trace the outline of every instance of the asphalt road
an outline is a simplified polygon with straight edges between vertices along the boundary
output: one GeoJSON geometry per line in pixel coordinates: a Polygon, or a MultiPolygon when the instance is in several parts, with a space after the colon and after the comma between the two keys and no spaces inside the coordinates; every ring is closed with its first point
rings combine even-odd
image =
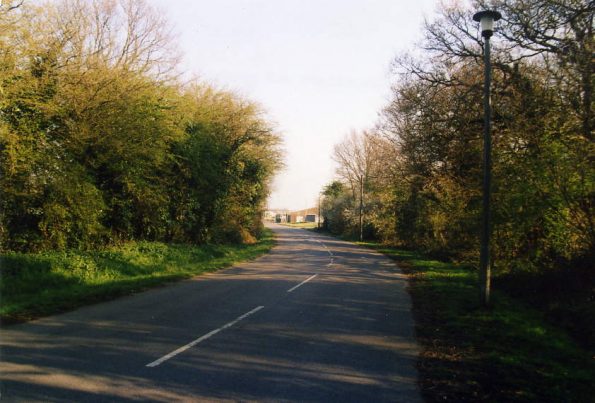
{"type": "Polygon", "coordinates": [[[0,339],[0,373],[2,401],[86,402],[91,401],[303,401],[412,402],[421,401],[417,386],[415,365],[417,352],[405,278],[390,260],[372,251],[341,241],[303,230],[274,226],[279,242],[270,254],[251,262],[165,287],[26,324],[2,328],[0,339]]]}

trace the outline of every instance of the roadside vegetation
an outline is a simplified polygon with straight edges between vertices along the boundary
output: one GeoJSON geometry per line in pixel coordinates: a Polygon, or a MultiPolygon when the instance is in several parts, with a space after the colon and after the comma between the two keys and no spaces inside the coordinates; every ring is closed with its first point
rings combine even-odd
{"type": "Polygon", "coordinates": [[[161,14],[146,2],[131,0],[56,1],[38,2],[7,0],[0,3],[0,209],[0,251],[38,252],[61,250],[90,250],[127,241],[141,240],[192,244],[253,242],[262,225],[260,215],[269,192],[269,183],[281,162],[280,139],[258,105],[231,92],[219,90],[204,82],[183,80],[178,65],[179,56],[171,30],[161,14]]]}
{"type": "Polygon", "coordinates": [[[256,240],[262,233],[261,211],[269,193],[271,179],[281,164],[280,139],[258,104],[200,81],[184,79],[178,67],[179,54],[170,28],[160,12],[143,1],[129,0],[117,1],[105,0],[79,1],[59,0],[39,2],[12,0],[0,2],[0,211],[0,312],[4,322],[24,320],[125,294],[168,281],[219,268],[258,255],[270,247],[270,238],[256,240]]]}
{"type": "MultiPolygon", "coordinates": [[[[409,277],[409,291],[412,297],[417,337],[422,349],[418,367],[422,392],[427,402],[526,401],[551,402],[591,402],[595,392],[595,350],[593,334],[593,304],[582,312],[587,315],[573,327],[565,326],[564,321],[559,321],[548,312],[535,307],[531,300],[539,297],[533,288],[530,295],[519,295],[501,290],[495,291],[493,308],[486,310],[479,306],[476,271],[469,267],[439,261],[414,252],[385,246],[378,243],[359,243],[392,257],[409,277]]],[[[514,288],[516,281],[512,278],[498,279],[499,289],[514,288]]],[[[560,303],[558,310],[572,311],[574,305],[560,303]]]]}
{"type": "Polygon", "coordinates": [[[0,294],[2,298],[0,317],[3,324],[20,322],[72,309],[84,305],[138,292],[173,281],[220,269],[241,261],[253,259],[267,252],[274,244],[273,233],[266,228],[258,242],[251,244],[211,245],[168,244],[159,242],[139,241],[130,241],[117,246],[111,246],[99,251],[84,251],[76,250],[23,253],[14,252],[3,254],[0,259],[3,274],[0,278],[0,294]]]}
{"type": "Polygon", "coordinates": [[[337,179],[324,186],[321,206],[325,231],[348,238],[371,241],[401,249],[386,249],[410,275],[419,338],[425,349],[420,364],[424,394],[432,401],[593,401],[595,342],[595,174],[593,133],[593,18],[595,14],[593,2],[582,0],[556,1],[480,0],[469,3],[458,2],[441,5],[435,17],[426,22],[416,52],[395,57],[392,97],[380,113],[380,119],[368,130],[350,132],[335,148],[332,156],[337,163],[337,179]],[[491,42],[493,66],[492,95],[492,221],[491,264],[493,299],[491,308],[480,309],[477,277],[482,192],[483,108],[483,41],[472,14],[482,9],[496,9],[502,13],[491,42]]]}
{"type": "Polygon", "coordinates": [[[371,130],[353,132],[335,146],[333,157],[337,163],[337,179],[324,187],[321,207],[326,229],[336,234],[350,234],[423,251],[432,255],[473,264],[478,261],[482,190],[483,110],[483,79],[482,38],[472,16],[476,10],[494,8],[503,14],[493,38],[493,73],[492,92],[493,126],[492,268],[493,272],[541,276],[553,271],[593,270],[595,246],[595,177],[593,127],[594,46],[593,21],[595,10],[592,2],[582,0],[529,2],[517,0],[476,1],[472,6],[460,2],[442,6],[434,19],[427,22],[416,55],[400,55],[394,60],[395,83],[392,88],[392,99],[380,113],[381,118],[371,130]]]}

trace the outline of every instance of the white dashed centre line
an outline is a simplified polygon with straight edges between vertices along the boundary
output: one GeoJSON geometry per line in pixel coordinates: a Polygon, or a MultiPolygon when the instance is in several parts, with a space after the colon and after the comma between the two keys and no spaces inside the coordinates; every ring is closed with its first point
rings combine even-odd
{"type": "Polygon", "coordinates": [[[287,293],[290,293],[304,284],[308,282],[314,278],[317,277],[318,274],[314,274],[316,275],[313,275],[299,284],[295,286],[288,290],[287,289],[287,293]]]}
{"type": "Polygon", "coordinates": [[[318,243],[325,248],[330,257],[330,262],[325,266],[330,267],[334,264],[334,255],[330,249],[321,241],[317,239],[314,239],[310,237],[308,240],[312,242],[316,242],[318,243]]]}
{"type": "Polygon", "coordinates": [[[208,333],[185,345],[146,365],[146,367],[155,367],[179,354],[209,338],[223,330],[228,328],[234,325],[240,321],[264,308],[264,306],[260,306],[240,316],[234,320],[228,323],[223,326],[208,333]]]}

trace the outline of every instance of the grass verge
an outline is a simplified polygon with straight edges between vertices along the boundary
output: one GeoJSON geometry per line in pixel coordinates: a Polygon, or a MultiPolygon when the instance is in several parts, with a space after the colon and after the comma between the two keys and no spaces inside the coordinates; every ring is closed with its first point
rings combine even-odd
{"type": "Polygon", "coordinates": [[[491,402],[582,402],[595,401],[595,357],[592,351],[581,346],[560,327],[548,322],[541,311],[534,309],[511,295],[496,290],[493,295],[493,306],[489,311],[478,307],[477,275],[474,271],[464,267],[429,259],[413,252],[384,247],[373,243],[361,243],[395,259],[405,273],[409,275],[417,337],[422,349],[418,366],[423,397],[429,402],[447,401],[466,402],[486,401],[491,402]]]}
{"type": "Polygon", "coordinates": [[[240,261],[253,259],[269,251],[275,243],[272,232],[266,229],[262,238],[254,245],[208,245],[198,246],[152,242],[131,242],[101,251],[71,251],[34,254],[11,253],[0,255],[0,318],[3,324],[21,322],[48,315],[66,311],[80,306],[134,293],[169,282],[224,268],[240,261]]]}

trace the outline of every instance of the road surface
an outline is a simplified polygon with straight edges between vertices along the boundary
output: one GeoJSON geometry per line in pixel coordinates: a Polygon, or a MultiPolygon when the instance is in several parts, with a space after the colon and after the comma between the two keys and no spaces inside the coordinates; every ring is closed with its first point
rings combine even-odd
{"type": "Polygon", "coordinates": [[[301,229],[273,226],[279,244],[266,256],[228,269],[129,297],[87,307],[65,314],[2,329],[0,339],[0,373],[2,401],[86,402],[91,401],[313,401],[371,401],[412,402],[421,401],[416,382],[416,345],[405,278],[390,260],[372,251],[301,229]]]}

